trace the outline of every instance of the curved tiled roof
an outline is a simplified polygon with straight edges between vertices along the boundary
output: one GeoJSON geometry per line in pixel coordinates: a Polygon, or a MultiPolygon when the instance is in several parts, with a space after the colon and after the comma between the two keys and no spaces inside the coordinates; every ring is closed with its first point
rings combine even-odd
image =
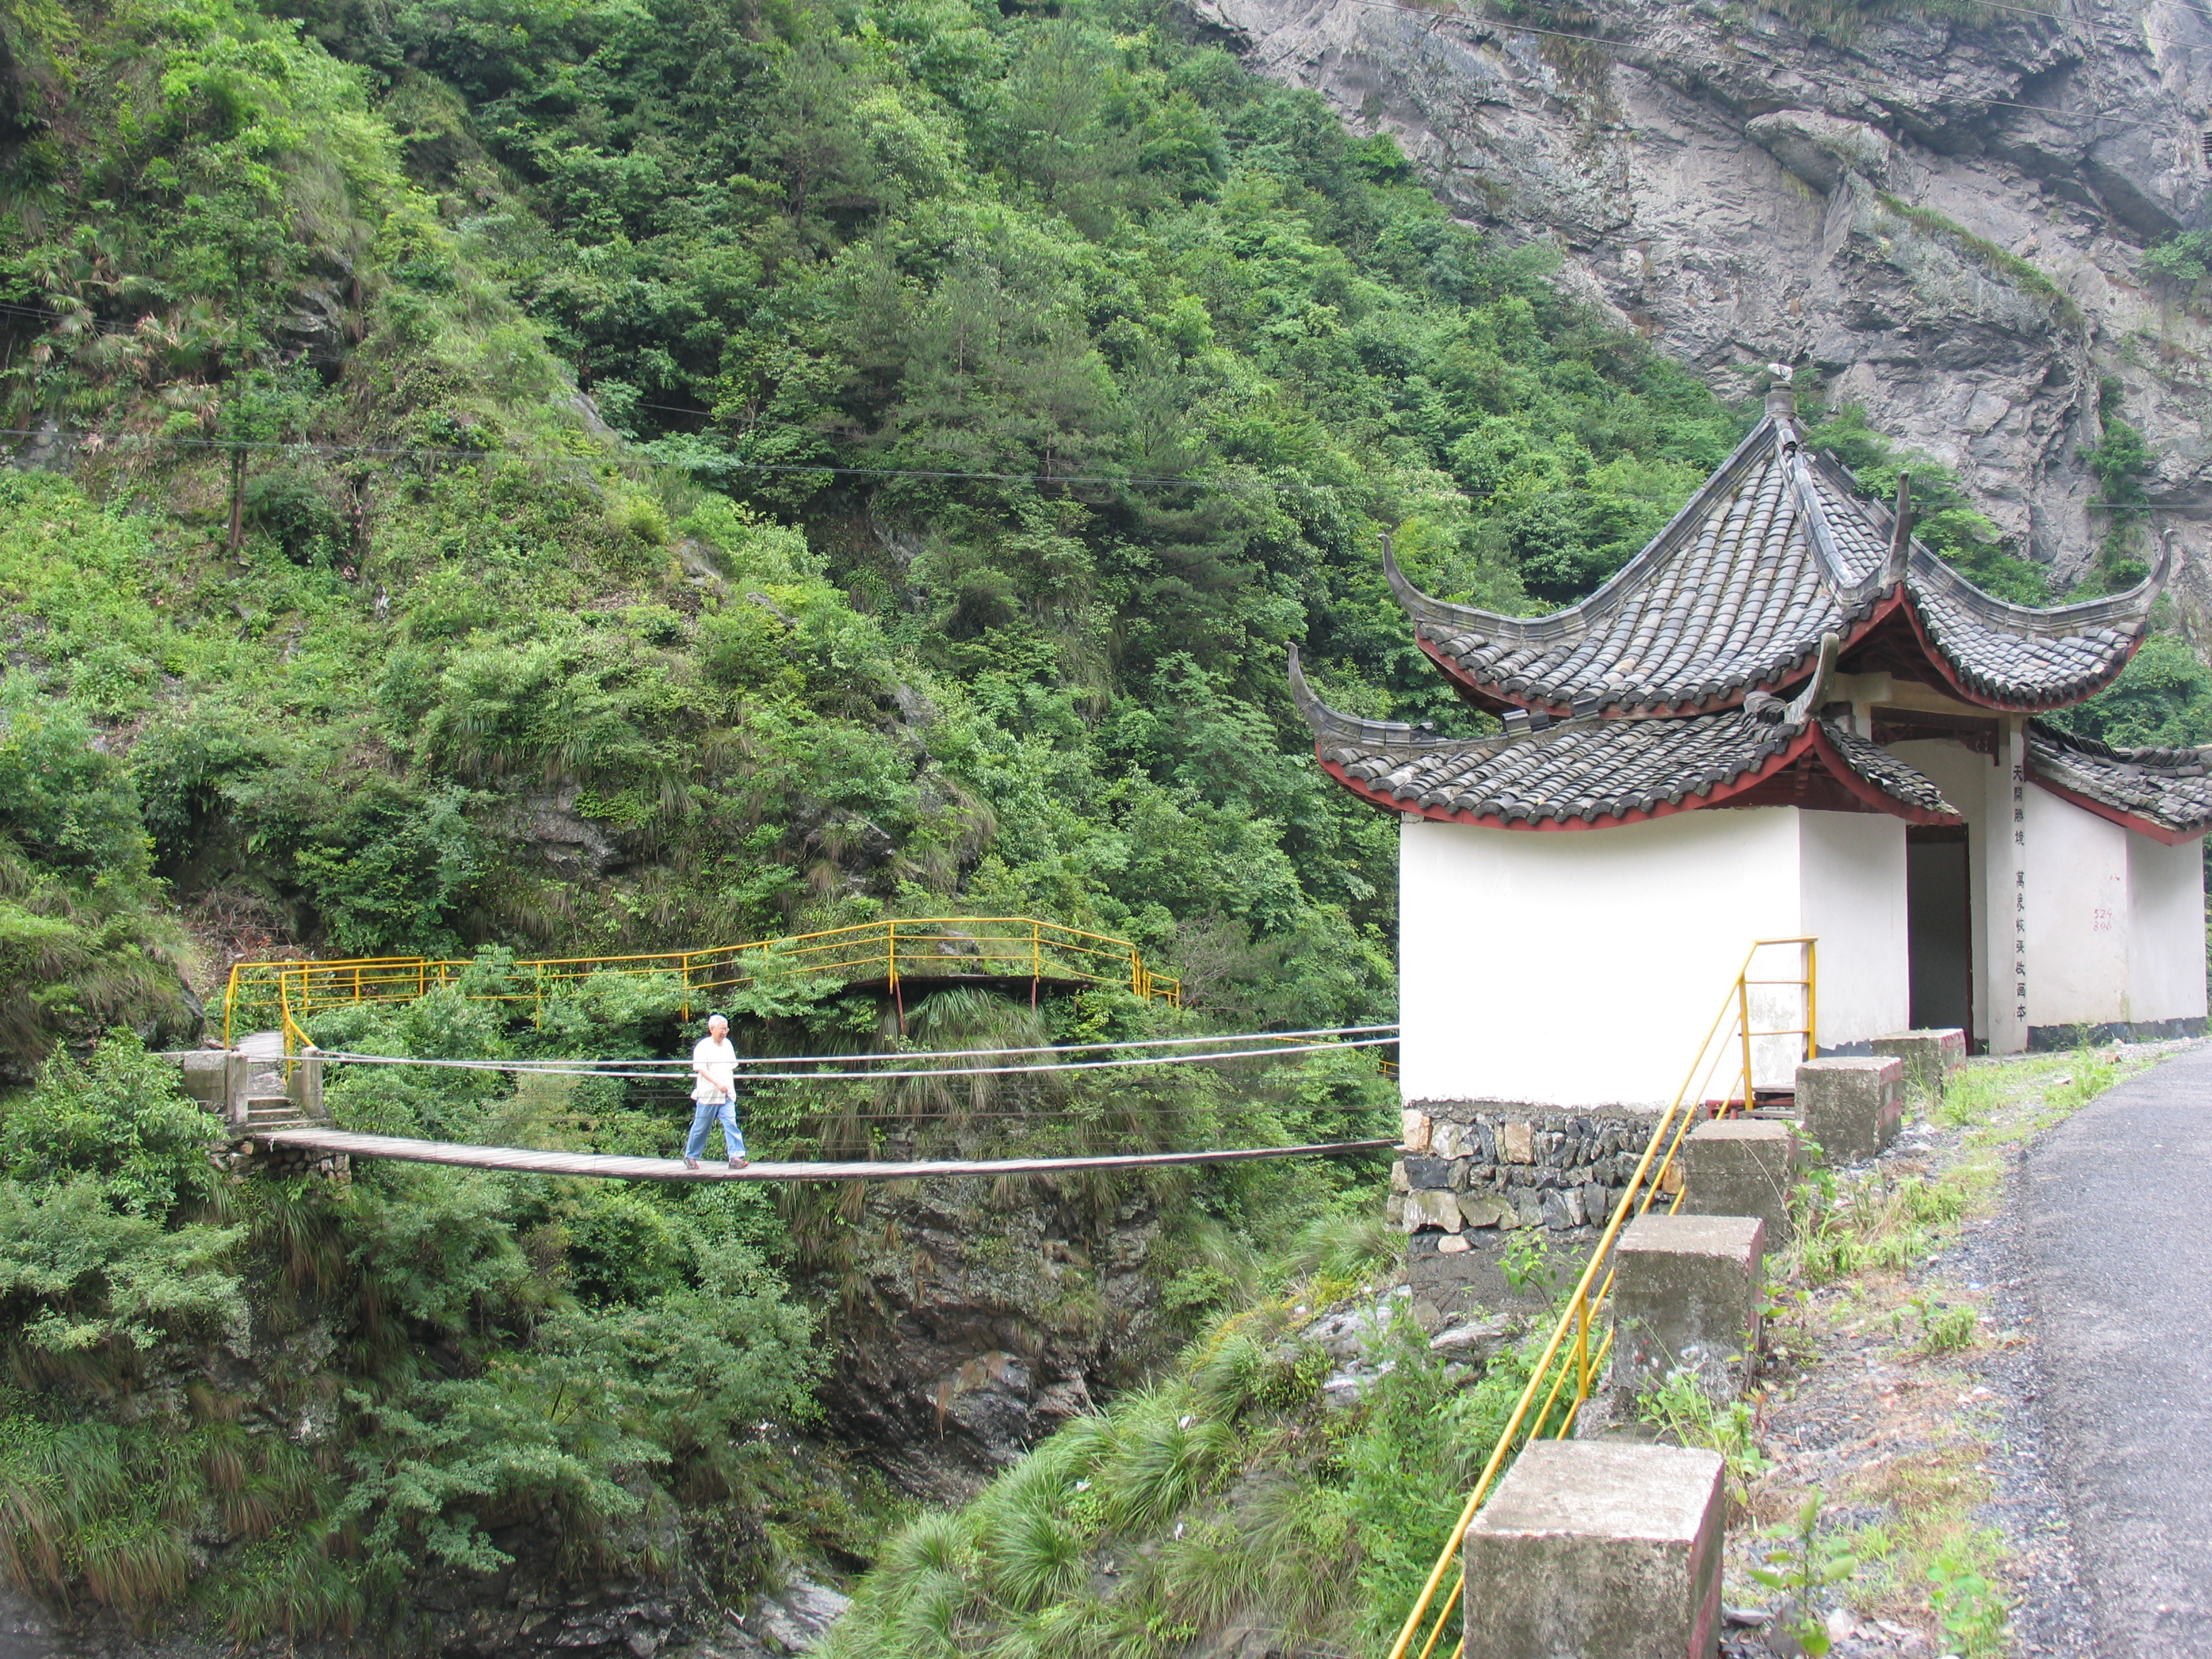
{"type": "Polygon", "coordinates": [[[2087,604],[2040,611],[2011,605],[1979,592],[1911,537],[1897,538],[1898,514],[1861,495],[1847,473],[1824,458],[1808,455],[1784,398],[1652,542],[1593,595],[1551,616],[1519,619],[1434,599],[1411,585],[1385,549],[1386,573],[1425,651],[1465,688],[1485,700],[1580,713],[1686,712],[1733,706],[1748,691],[1783,687],[1802,677],[1824,633],[1838,632],[1847,649],[1895,609],[1906,609],[1941,678],[1970,702],[2014,708],[2052,708],[2081,700],[2118,674],[2141,637],[2166,564],[2136,590],[2087,604]]]}
{"type": "Polygon", "coordinates": [[[2118,748],[2060,731],[2041,721],[2033,721],[2027,728],[2026,746],[2031,775],[2047,787],[2092,811],[2171,843],[2191,839],[2212,829],[2212,771],[2204,749],[2118,748]]]}
{"type": "Polygon", "coordinates": [[[1331,774],[1376,805],[1432,817],[1525,829],[1570,829],[1629,822],[1719,803],[1811,758],[1868,805],[1921,822],[1957,822],[1959,815],[1931,782],[1904,763],[1809,712],[1825,672],[1792,703],[1754,691],[1736,708],[1709,714],[1628,720],[1589,715],[1539,726],[1527,716],[1515,716],[1504,736],[1471,739],[1439,738],[1416,726],[1345,716],[1320,702],[1305,681],[1293,646],[1290,670],[1293,697],[1316,738],[1316,754],[1331,774]]]}

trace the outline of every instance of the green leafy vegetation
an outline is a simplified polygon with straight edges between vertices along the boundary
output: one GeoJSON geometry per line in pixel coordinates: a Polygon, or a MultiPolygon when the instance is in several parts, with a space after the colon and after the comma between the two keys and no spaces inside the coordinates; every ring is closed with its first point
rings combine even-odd
{"type": "Polygon", "coordinates": [[[757,1581],[767,1562],[708,1547],[723,1520],[781,1508],[789,1460],[759,1429],[808,1420],[818,1360],[811,1317],[789,1300],[764,1249],[774,1219],[739,1201],[639,1200],[618,1190],[391,1165],[362,1168],[349,1183],[219,1180],[209,1158],[216,1121],[179,1092],[175,1069],[125,1035],[103,1042],[83,1064],[57,1059],[34,1088],[0,1105],[0,1283],[9,1389],[0,1394],[0,1553],[20,1583],[58,1601],[148,1620],[196,1613],[239,1642],[400,1622],[410,1585],[441,1569],[494,1573],[514,1563],[517,1536],[550,1525],[573,1571],[702,1571],[734,1592],[757,1581]],[[680,1503],[676,1521],[636,1524],[680,1503]]]}
{"type": "Polygon", "coordinates": [[[64,700],[128,783],[196,951],[181,954],[154,890],[81,893],[26,872],[21,971],[54,1006],[10,1045],[26,1065],[58,1034],[146,1014],[176,965],[201,992],[241,942],[447,955],[486,943],[608,951],[763,937],[890,913],[1030,912],[1135,939],[1223,1010],[1297,1023],[1357,1016],[1388,1000],[1389,827],[1316,776],[1279,682],[1283,645],[1302,639],[1334,695],[1370,711],[1453,718],[1379,579],[1376,533],[1395,528],[1409,569],[1438,592],[1519,610],[1584,592],[1658,526],[1741,428],[1697,381],[1554,295],[1541,248],[1507,253],[1451,225],[1388,141],[1350,138],[1322,106],[1108,6],[1051,17],[923,0],[872,17],[702,4],[315,9],[302,27],[211,0],[75,17],[18,70],[0,249],[0,350],[11,423],[55,426],[73,471],[7,479],[0,573],[24,695],[64,700]]]}
{"type": "MultiPolygon", "coordinates": [[[[410,1058],[665,1055],[695,1034],[672,981],[607,975],[549,986],[515,959],[702,946],[893,916],[1030,914],[1131,939],[1186,989],[1181,1009],[1107,988],[904,994],[775,971],[729,999],[750,1052],[792,1055],[1074,1042],[1363,1019],[1392,1006],[1395,829],[1319,776],[1281,681],[1293,641],[1332,699],[1364,714],[1465,723],[1380,578],[1379,534],[1431,592],[1517,613],[1571,600],[1613,573],[1740,439],[1746,415],[1553,289],[1545,248],[1504,249],[1452,223],[1395,149],[1117,0],[1036,9],[927,0],[872,8],[697,0],[315,0],[291,17],[224,0],[64,2],[0,15],[0,392],[31,465],[0,479],[0,1060],[17,1091],[0,1099],[0,1563],[44,1596],[139,1623],[193,1619],[236,1644],[346,1634],[424,1642],[425,1585],[681,1583],[728,1606],[797,1566],[874,1560],[842,1651],[1166,1654],[1237,1617],[1350,1644],[1395,1625],[1520,1388],[1527,1356],[1455,1367],[1401,1327],[1356,1402],[1321,1399],[1326,1361],[1298,1333],[1372,1279],[1400,1241],[1367,1217],[1376,1165],[1227,1166],[951,1199],[976,1271],[1015,1284],[1055,1329],[1109,1331],[1106,1263],[1018,1260],[1003,1212],[1048,1201],[1079,1243],[1147,1208],[1152,1326],[1113,1347],[1112,1403],[1073,1422],[967,1506],[884,1535],[899,1507],[812,1439],[838,1345],[885,1339],[884,1264],[917,1273],[896,1193],[654,1190],[377,1164],[340,1181],[229,1180],[153,1048],[190,1040],[234,960],[278,951],[466,958],[461,982],[410,1003],[309,1015],[323,1045],[410,1058]]],[[[768,1085],[747,1101],[748,1133],[768,1152],[1116,1152],[1351,1137],[1391,1122],[1372,1065],[1349,1054],[1239,1069],[768,1085]]],[[[688,1111],[680,1092],[627,1080],[363,1068],[331,1077],[329,1109],[350,1127],[559,1149],[667,1153],[688,1111]]],[[[1987,586],[2032,602],[2043,590],[1954,488],[1916,468],[1930,542],[1987,586]]],[[[2109,704],[2112,731],[2174,730],[2206,689],[2148,649],[2109,704]]],[[[1822,431],[1879,489],[1898,463],[1848,410],[1822,431]]],[[[1510,1270],[1539,1288],[1560,1271],[1531,1243],[1510,1270]]]]}
{"type": "MultiPolygon", "coordinates": [[[[1271,1630],[1283,1641],[1361,1650],[1393,1634],[1430,1565],[1433,1541],[1448,1528],[1526,1381],[1532,1354],[1510,1351],[1478,1369],[1440,1359],[1397,1297],[1383,1298],[1358,1397],[1325,1400],[1320,1388],[1332,1361],[1299,1333],[1351,1285],[1322,1276],[1295,1279],[1209,1329],[1160,1382],[1066,1426],[965,1507],[928,1514],[891,1539],[824,1653],[893,1658],[979,1650],[1138,1659],[1180,1652],[1194,1639],[1237,1624],[1271,1630]]],[[[1370,1308],[1371,1285],[1347,1305],[1370,1308]]]]}
{"type": "Polygon", "coordinates": [[[2192,309],[2201,301],[2205,277],[2212,273],[2212,232],[2203,230],[2179,231],[2145,250],[2139,265],[2144,276],[2169,291],[2180,290],[2192,309]]]}

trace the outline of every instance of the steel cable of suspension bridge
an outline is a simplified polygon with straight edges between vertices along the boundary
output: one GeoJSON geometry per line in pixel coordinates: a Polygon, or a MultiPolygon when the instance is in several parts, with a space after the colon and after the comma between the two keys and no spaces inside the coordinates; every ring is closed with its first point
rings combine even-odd
{"type": "MultiPolygon", "coordinates": [[[[906,1062],[1001,1057],[1013,1055],[1079,1054],[1158,1048],[1267,1042],[1284,1043],[1292,1039],[1362,1036],[1396,1032],[1401,1028],[1395,1023],[1378,1023],[1350,1027],[1298,1029],[1286,1031],[1202,1035],[1017,1047],[997,1047],[946,1051],[900,1051],[790,1056],[743,1056],[737,1063],[745,1066],[772,1065],[801,1066],[857,1064],[877,1060],[906,1062]]],[[[684,1068],[692,1063],[689,1056],[598,1060],[555,1057],[494,1061],[450,1061],[453,1064],[482,1065],[504,1070],[584,1066],[638,1066],[684,1068]]],[[[338,1051],[321,1050],[325,1057],[334,1057],[338,1051]]]]}
{"type": "Polygon", "coordinates": [[[705,1182],[890,1181],[938,1176],[1003,1176],[1063,1171],[1192,1165],[1375,1151],[1393,1146],[1389,1139],[1312,1143],[1288,1146],[977,1160],[919,1160],[903,1163],[857,1161],[805,1163],[756,1160],[742,1170],[715,1164],[689,1170],[681,1159],[460,1145],[327,1128],[297,1127],[253,1132],[251,1138],[273,1146],[369,1158],[530,1173],[614,1179],[705,1182]]]}
{"type": "MultiPolygon", "coordinates": [[[[886,1079],[1010,1075],[1021,1076],[1092,1069],[1117,1069],[1280,1057],[1290,1054],[1346,1050],[1390,1043],[1396,1038],[1376,1036],[1346,1042],[1279,1045],[1268,1048],[1194,1054],[1155,1055],[1030,1065],[854,1072],[802,1072],[766,1076],[747,1074],[752,1084],[789,1082],[867,1081],[886,1079]]],[[[628,1079],[665,1082],[670,1074],[666,1070],[642,1071],[606,1069],[638,1064],[626,1060],[560,1065],[480,1060],[423,1059],[313,1049],[311,1057],[338,1064],[409,1066],[526,1073],[530,1075],[628,1079]]],[[[653,1061],[660,1066],[691,1062],[653,1061]]]]}

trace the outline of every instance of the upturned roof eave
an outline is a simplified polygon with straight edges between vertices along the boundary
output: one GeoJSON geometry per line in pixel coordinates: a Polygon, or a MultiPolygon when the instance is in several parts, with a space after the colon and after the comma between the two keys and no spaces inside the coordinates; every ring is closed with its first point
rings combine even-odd
{"type": "Polygon", "coordinates": [[[2114,805],[2057,781],[2031,762],[2027,769],[2029,780],[2045,791],[2077,807],[2130,831],[2139,833],[2166,845],[2180,845],[2203,837],[2212,830],[2212,822],[2188,829],[2172,827],[2114,805]]]}
{"type": "Polygon", "coordinates": [[[2097,768],[2122,768],[2138,779],[2161,780],[2169,786],[2181,786],[2212,774],[2212,746],[2192,749],[2118,749],[2034,720],[2030,724],[2025,757],[2027,776],[2047,792],[2100,817],[2168,845],[2179,845],[2212,832],[2212,801],[2201,797],[2186,804],[2193,808],[2193,822],[2171,823],[2098,792],[2097,768]],[[2056,764],[2038,751],[2045,749],[2056,751],[2056,764]]]}
{"type": "MultiPolygon", "coordinates": [[[[1329,757],[1332,747],[1404,762],[1443,753],[1497,755],[1520,744],[1547,741],[1564,732],[1620,732],[1627,723],[1588,716],[1536,732],[1471,740],[1438,738],[1411,725],[1348,716],[1324,703],[1306,680],[1297,647],[1288,652],[1288,684],[1298,712],[1316,737],[1316,759],[1324,770],[1359,799],[1400,816],[1520,830],[1553,831],[1616,827],[1733,801],[1809,758],[1863,806],[1917,823],[1956,825],[1965,821],[1954,811],[1934,811],[1899,798],[1853,765],[1825,730],[1814,708],[1838,660],[1839,638],[1830,633],[1820,643],[1814,670],[1796,700],[1760,717],[1773,721],[1778,743],[1731,777],[1701,775],[1693,782],[1636,792],[1650,804],[1623,806],[1626,795],[1589,799],[1564,811],[1480,811],[1411,799],[1352,775],[1347,765],[1329,757]]],[[[1931,786],[1929,794],[1943,809],[1950,805],[1931,786]]]]}
{"type": "Polygon", "coordinates": [[[1534,617],[1516,617],[1433,598],[1407,579],[1387,538],[1382,548],[1385,575],[1395,598],[1416,625],[1479,627],[1496,638],[1527,643],[1552,641],[1585,630],[1590,623],[1669,552],[1686,526],[1697,521],[1714,498],[1733,484],[1766,441],[1771,441],[1778,433],[1776,416],[1765,414],[1741,443],[1658,532],[1640,550],[1593,592],[1560,610],[1534,617]]]}
{"type": "Polygon", "coordinates": [[[1610,829],[1708,808],[1725,806],[1813,757],[1841,787],[1874,810],[1917,825],[1962,826],[1966,821],[1961,814],[1935,812],[1895,799],[1850,768],[1814,722],[1778,753],[1728,782],[1685,790],[1680,801],[1656,800],[1650,808],[1632,807],[1620,814],[1609,811],[1586,817],[1569,815],[1516,819],[1501,814],[1427,805],[1405,801],[1350,776],[1344,767],[1327,758],[1317,741],[1315,758],[1322,769],[1358,798],[1400,817],[1523,832],[1569,832],[1610,829]]]}
{"type": "MultiPolygon", "coordinates": [[[[1600,705],[1600,713],[1608,719],[1672,718],[1720,712],[1739,706],[1754,691],[1780,696],[1802,684],[1814,672],[1819,650],[1818,640],[1808,640],[1783,670],[1703,698],[1680,698],[1630,708],[1621,707],[1627,698],[1600,705]]],[[[1416,635],[1415,644],[1468,700],[1488,708],[1516,708],[1561,716],[1571,712],[1572,701],[1544,698],[1510,690],[1502,684],[1474,676],[1429,640],[1416,635]]],[[[1842,650],[1847,654],[1898,607],[1900,594],[1895,590],[1871,600],[1866,617],[1851,623],[1842,636],[1842,650]]]]}
{"type": "Polygon", "coordinates": [[[1808,453],[1792,416],[1770,410],[1661,532],[1603,586],[1581,602],[1539,618],[1516,618],[1432,599],[1411,584],[1385,544],[1385,576],[1415,628],[1415,642],[1464,698],[1487,709],[1525,708],[1565,717],[1579,707],[1615,718],[1666,717],[1728,710],[1754,692],[1786,692],[1809,673],[1814,641],[1778,640],[1778,650],[1729,676],[1683,684],[1622,684],[1597,689],[1547,677],[1535,667],[1492,677],[1452,653],[1449,635],[1460,633],[1538,658],[1574,653],[1594,629],[1614,625],[1634,594],[1741,483],[1746,471],[1773,446],[1816,577],[1837,610],[1848,653],[1900,607],[1909,615],[1914,653],[1926,661],[1928,679],[1970,705],[2021,714],[2075,705],[2112,683],[2139,647],[2170,567],[2171,549],[2162,544],[2155,568],[2127,592],[2063,606],[2020,606],[1983,592],[1911,534],[1910,515],[1868,497],[1830,458],[1808,453]],[[2032,676],[2010,670],[2003,647],[1986,637],[2071,641],[2077,669],[2042,690],[2032,676]],[[1858,550],[1855,563],[1841,552],[1827,495],[1859,520],[1849,531],[1858,550]],[[1889,557],[1864,568],[1868,535],[1888,544],[1889,557]]]}

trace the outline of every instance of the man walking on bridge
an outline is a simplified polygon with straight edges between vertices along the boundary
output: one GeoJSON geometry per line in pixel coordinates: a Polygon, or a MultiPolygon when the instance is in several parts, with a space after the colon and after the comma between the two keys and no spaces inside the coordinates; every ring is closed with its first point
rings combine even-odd
{"type": "Polygon", "coordinates": [[[684,1165],[688,1170],[697,1170],[710,1126],[719,1118],[723,1132],[728,1165],[733,1170],[749,1166],[735,1106],[735,1053],[728,1036],[728,1021],[719,1013],[709,1016],[707,1036],[696,1044],[692,1054],[695,1114],[684,1151],[684,1165]]]}

